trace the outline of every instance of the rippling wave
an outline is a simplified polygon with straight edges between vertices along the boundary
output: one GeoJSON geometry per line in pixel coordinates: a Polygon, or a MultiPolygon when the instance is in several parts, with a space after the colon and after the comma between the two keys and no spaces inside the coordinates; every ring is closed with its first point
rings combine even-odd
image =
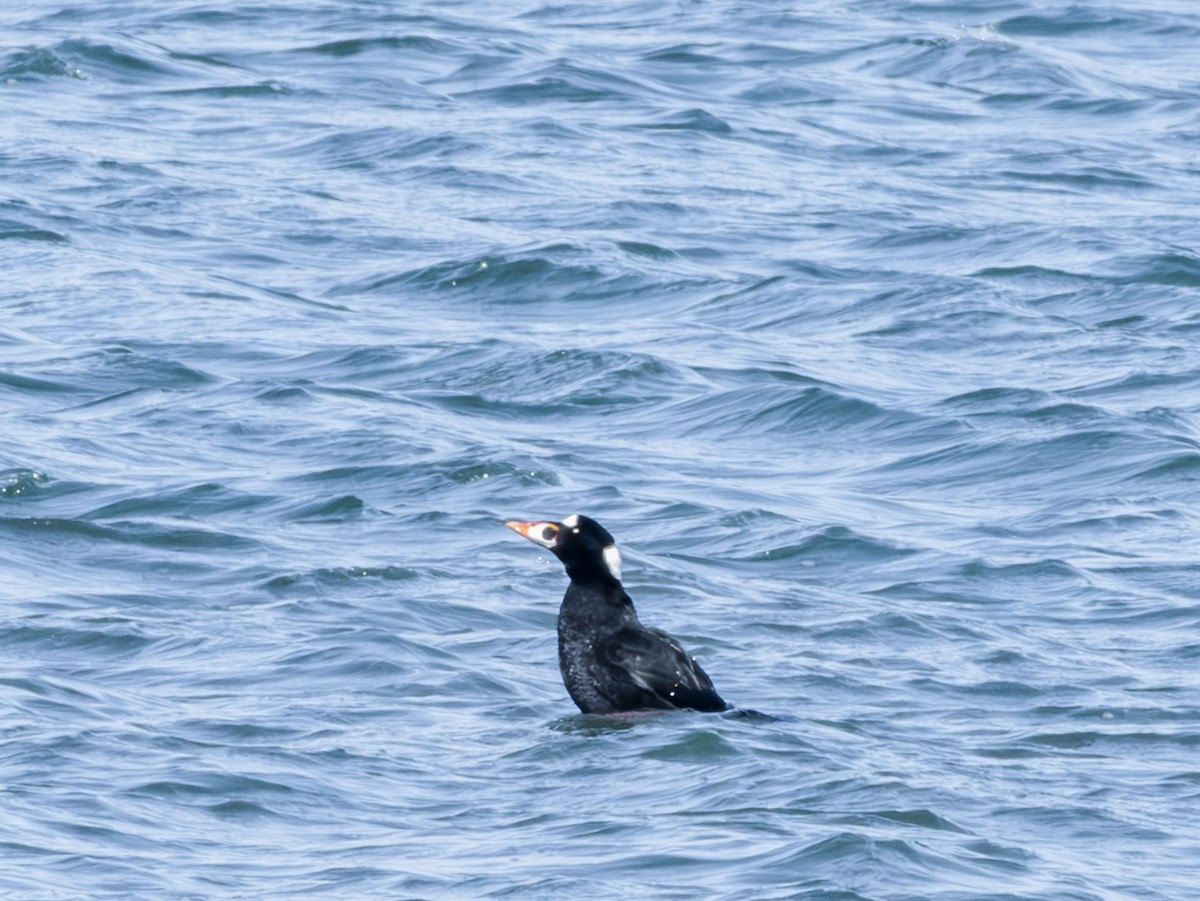
{"type": "Polygon", "coordinates": [[[1192,58],[1200,17],[1182,4],[1038,7],[1027,4],[648,4],[637,0],[604,7],[485,6],[25,4],[1,12],[0,84],[6,111],[0,238],[6,264],[0,342],[0,758],[6,804],[0,893],[14,897],[482,897],[1178,899],[1195,895],[1199,640],[1200,376],[1195,144],[1200,111],[1192,58]],[[554,622],[565,579],[557,563],[511,541],[504,518],[580,512],[598,517],[622,542],[628,587],[644,619],[681,636],[738,712],[619,718],[576,715],[555,668],[554,622]]]}

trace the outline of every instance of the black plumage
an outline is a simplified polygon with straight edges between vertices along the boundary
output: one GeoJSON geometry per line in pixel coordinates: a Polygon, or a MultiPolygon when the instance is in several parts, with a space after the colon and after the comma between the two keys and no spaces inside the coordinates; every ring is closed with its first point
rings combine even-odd
{"type": "Polygon", "coordinates": [[[620,558],[612,536],[597,522],[580,514],[558,521],[511,521],[505,524],[532,541],[552,551],[563,564],[571,580],[561,605],[558,621],[559,666],[569,694],[583,712],[604,714],[650,709],[689,708],[712,713],[729,709],[700,665],[666,632],[642,625],[620,580],[620,558]]]}

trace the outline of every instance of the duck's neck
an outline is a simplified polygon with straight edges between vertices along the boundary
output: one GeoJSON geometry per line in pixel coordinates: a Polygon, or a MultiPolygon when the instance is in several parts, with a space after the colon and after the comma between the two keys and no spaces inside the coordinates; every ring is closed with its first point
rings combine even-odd
{"type": "Polygon", "coordinates": [[[637,617],[631,600],[619,582],[610,578],[605,580],[581,582],[573,580],[567,590],[559,612],[559,634],[570,633],[606,634],[637,621],[637,617]]]}

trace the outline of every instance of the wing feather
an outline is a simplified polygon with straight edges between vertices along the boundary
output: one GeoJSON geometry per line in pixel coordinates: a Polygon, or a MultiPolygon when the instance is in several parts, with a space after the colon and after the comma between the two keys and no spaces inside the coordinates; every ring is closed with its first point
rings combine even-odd
{"type": "Polygon", "coordinates": [[[604,659],[627,673],[631,681],[648,695],[645,706],[694,708],[703,711],[720,711],[728,708],[715,690],[712,681],[695,660],[687,654],[677,641],[661,630],[639,626],[621,628],[606,640],[600,650],[604,659]]]}

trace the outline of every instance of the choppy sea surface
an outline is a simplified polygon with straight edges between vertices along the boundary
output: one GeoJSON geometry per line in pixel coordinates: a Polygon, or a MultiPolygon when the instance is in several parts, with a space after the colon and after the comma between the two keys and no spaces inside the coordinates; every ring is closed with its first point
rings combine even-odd
{"type": "Polygon", "coordinates": [[[41,2],[0,7],[0,896],[17,899],[137,898],[1177,899],[1200,898],[1200,7],[1187,0],[1086,4],[1021,2],[414,2],[41,2]],[[558,676],[553,625],[566,578],[556,561],[503,528],[503,519],[559,517],[587,512],[617,536],[642,620],[678,635],[730,701],[767,717],[677,713],[632,720],[578,715],[558,676]]]}

